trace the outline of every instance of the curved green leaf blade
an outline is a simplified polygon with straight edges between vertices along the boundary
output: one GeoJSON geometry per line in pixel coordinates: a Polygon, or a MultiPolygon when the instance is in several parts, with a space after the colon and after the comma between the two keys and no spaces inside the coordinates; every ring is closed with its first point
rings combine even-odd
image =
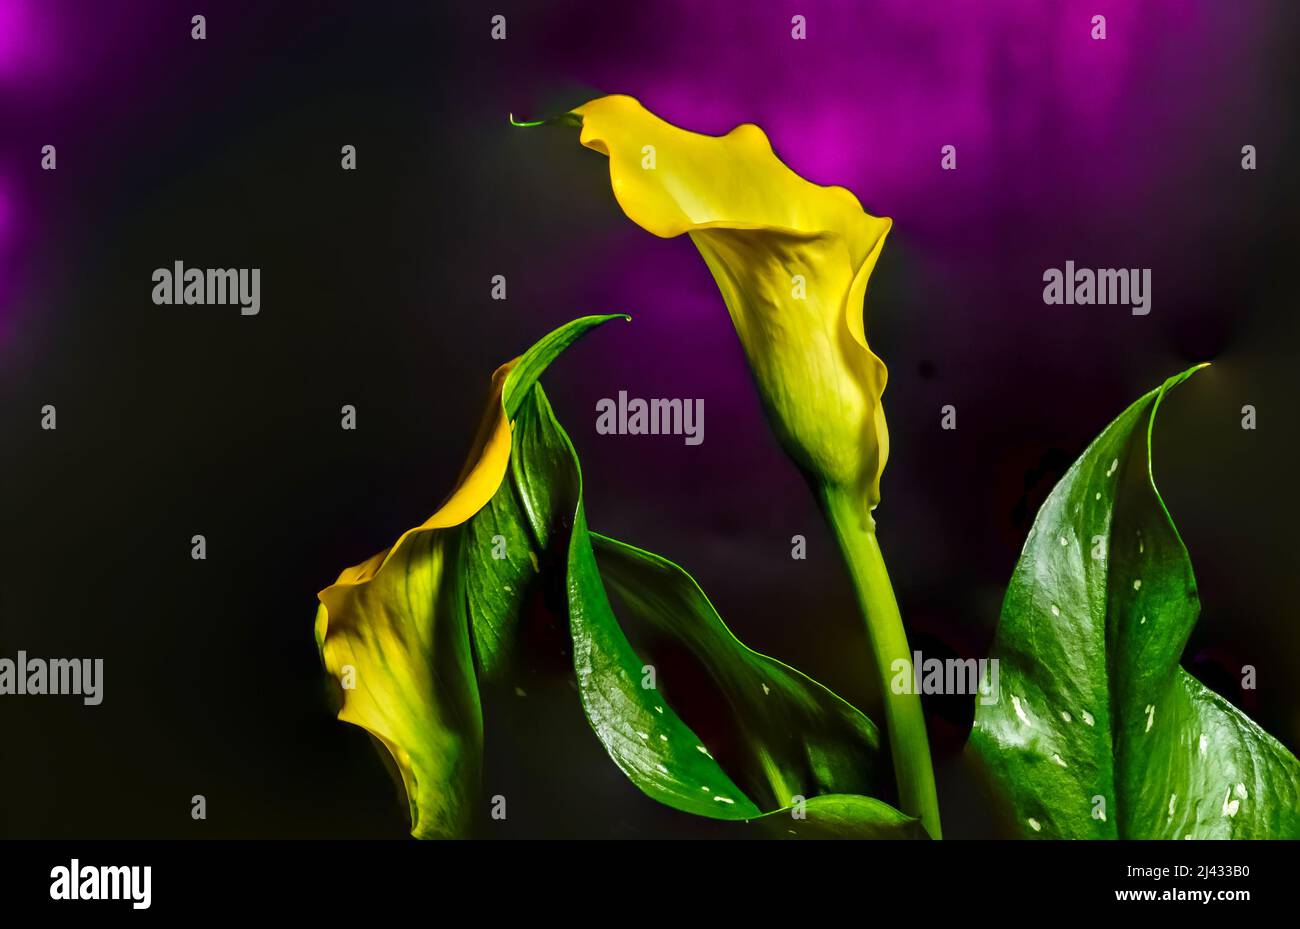
{"type": "Polygon", "coordinates": [[[511,476],[516,483],[531,528],[541,547],[563,552],[574,663],[581,700],[591,726],[614,761],[635,784],[654,799],[685,812],[719,819],[752,819],[762,812],[727,776],[693,732],[657,692],[642,687],[644,662],[633,650],[613,614],[597,569],[582,502],[581,478],[575,453],[539,385],[522,404],[517,418],[511,476]]]}
{"type": "Polygon", "coordinates": [[[1027,837],[1106,838],[1260,838],[1300,836],[1300,766],[1293,755],[1229,703],[1211,692],[1179,667],[1179,660],[1200,608],[1189,556],[1153,482],[1150,439],[1156,412],[1166,393],[1198,369],[1172,378],[1134,403],[1095,440],[1056,486],[1036,518],[1008,589],[991,656],[999,661],[998,701],[978,704],[971,744],[1011,806],[1019,833],[1027,837]]]}
{"type": "Polygon", "coordinates": [[[594,328],[614,319],[631,320],[626,313],[582,316],[563,325],[545,336],[524,352],[508,376],[503,391],[503,402],[507,417],[514,418],[520,405],[548,366],[571,345],[594,328]]]}
{"type": "MultiPolygon", "coordinates": [[[[501,682],[516,675],[522,606],[540,571],[539,555],[528,531],[514,482],[507,478],[484,509],[471,519],[466,530],[466,581],[468,609],[476,665],[480,679],[501,682]]],[[[506,378],[502,391],[502,404],[508,418],[514,419],[522,402],[549,365],[572,344],[598,326],[615,319],[630,320],[626,314],[604,314],[576,318],[544,336],[522,354],[506,378]]]]}
{"type": "MultiPolygon", "coordinates": [[[[671,561],[593,532],[600,577],[625,609],[625,617],[646,625],[664,642],[688,651],[726,703],[717,710],[726,717],[720,727],[734,736],[734,756],[741,785],[762,809],[776,809],[795,803],[797,798],[833,794],[868,795],[880,788],[876,766],[880,756],[880,739],[876,727],[866,716],[819,684],[785,664],[751,650],[734,637],[694,579],[671,561]]],[[[651,665],[662,666],[652,648],[645,653],[651,665]]]]}
{"type": "Polygon", "coordinates": [[[528,596],[539,575],[539,557],[527,528],[513,482],[507,477],[486,507],[470,520],[465,531],[467,611],[473,647],[474,662],[480,680],[502,683],[515,677],[519,669],[522,614],[528,596]]]}
{"type": "Polygon", "coordinates": [[[752,819],[762,812],[722,769],[702,741],[655,688],[644,686],[648,665],[635,652],[615,618],[600,579],[583,508],[579,502],[570,543],[568,589],[575,666],[580,694],[589,722],[615,762],[636,785],[653,798],[685,812],[720,819],[752,819]]]}
{"type": "MultiPolygon", "coordinates": [[[[810,796],[830,788],[841,793],[870,786],[879,741],[872,723],[824,688],[783,665],[745,648],[729,633],[690,576],[663,560],[588,532],[577,456],[538,385],[519,407],[510,474],[539,551],[563,551],[574,662],[581,699],[590,724],[615,763],[647,796],[687,813],[723,820],[779,819],[796,795],[810,796]],[[633,648],[611,608],[592,540],[598,537],[623,594],[639,614],[711,663],[715,682],[738,720],[744,713],[747,750],[738,760],[737,777],[754,786],[762,805],[742,789],[661,691],[664,680],[648,681],[648,662],[633,648]],[[768,727],[747,716],[756,705],[771,714],[775,723],[768,727]],[[669,593],[651,592],[660,583],[674,587],[669,593]],[[780,720],[807,729],[782,730],[780,720]]],[[[918,833],[915,821],[869,796],[832,801],[814,797],[802,808],[807,819],[789,819],[795,833],[911,837],[918,833]]]]}
{"type": "Polygon", "coordinates": [[[773,833],[800,838],[825,839],[911,839],[922,840],[930,838],[920,821],[875,798],[861,795],[826,794],[808,800],[801,812],[802,818],[793,817],[791,808],[764,815],[759,823],[773,833]]]}

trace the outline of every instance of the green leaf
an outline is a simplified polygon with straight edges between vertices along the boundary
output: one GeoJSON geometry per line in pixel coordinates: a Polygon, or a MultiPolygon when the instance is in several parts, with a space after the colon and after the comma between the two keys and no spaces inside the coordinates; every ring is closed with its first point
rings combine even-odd
{"type": "Polygon", "coordinates": [[[869,794],[879,789],[880,738],[875,726],[867,717],[821,685],[789,666],[747,648],[731,633],[694,579],[680,567],[658,556],[593,533],[600,576],[624,608],[624,618],[648,627],[655,634],[643,657],[655,667],[670,667],[659,654],[672,658],[685,650],[699,673],[722,699],[711,714],[718,737],[727,738],[725,757],[734,759],[742,788],[763,809],[782,808],[802,798],[826,794],[869,794]]]}
{"type": "Polygon", "coordinates": [[[533,535],[541,549],[563,553],[560,563],[565,576],[575,671],[583,708],[593,729],[613,759],[629,778],[652,798],[689,813],[723,819],[751,819],[762,812],[731,780],[659,692],[642,688],[644,661],[634,652],[613,615],[598,572],[581,499],[581,479],[576,456],[539,385],[521,407],[516,422],[511,472],[533,535]]]}
{"type": "Polygon", "coordinates": [[[829,794],[811,798],[805,805],[800,819],[790,814],[791,810],[780,810],[767,815],[757,822],[773,834],[783,833],[801,838],[834,839],[929,839],[920,821],[873,797],[855,795],[829,794]]]}
{"type": "Polygon", "coordinates": [[[525,605],[539,577],[538,557],[524,521],[513,482],[507,477],[487,506],[469,521],[465,534],[467,607],[476,668],[480,680],[501,683],[515,678],[519,672],[522,613],[525,605]]]}
{"type": "Polygon", "coordinates": [[[607,314],[582,317],[565,324],[545,336],[524,352],[508,376],[503,391],[503,401],[507,416],[513,420],[521,404],[547,367],[564,351],[589,331],[606,322],[616,319],[630,321],[631,317],[625,314],[607,314]]]}
{"type": "MultiPolygon", "coordinates": [[[[469,619],[479,679],[499,683],[518,676],[521,612],[539,577],[540,562],[522,510],[514,480],[506,479],[486,507],[471,519],[466,530],[466,582],[469,619]]],[[[502,402],[507,416],[514,419],[522,403],[547,367],[574,342],[601,324],[616,319],[631,319],[623,313],[580,317],[549,333],[524,352],[506,378],[502,391],[502,402]]]]}
{"type": "Polygon", "coordinates": [[[1178,663],[1200,608],[1189,556],[1153,482],[1150,438],[1157,410],[1166,393],[1198,369],[1193,367],[1139,399],[1098,437],[1055,487],[1036,518],[1008,589],[991,657],[999,660],[997,702],[978,702],[971,744],[1013,813],[1018,833],[1028,837],[1099,838],[1294,838],[1300,835],[1300,766],[1290,752],[1229,703],[1185,672],[1178,663]]]}
{"type": "MultiPolygon", "coordinates": [[[[577,456],[538,384],[518,409],[509,477],[543,565],[561,553],[577,682],[586,717],[612,759],[636,786],[652,798],[684,812],[721,820],[752,820],[770,813],[773,824],[801,796],[864,791],[875,786],[879,740],[871,721],[824,688],[785,665],[747,649],[732,636],[690,576],[664,559],[588,532],[577,456]],[[725,709],[723,732],[736,735],[725,766],[682,716],[665,673],[633,647],[613,611],[602,578],[602,566],[632,613],[676,646],[692,654],[710,676],[713,703],[725,709]],[[601,548],[604,564],[598,565],[592,538],[601,548]]],[[[870,797],[810,800],[801,810],[807,819],[790,818],[788,832],[818,834],[912,837],[918,833],[915,820],[870,797]]]]}

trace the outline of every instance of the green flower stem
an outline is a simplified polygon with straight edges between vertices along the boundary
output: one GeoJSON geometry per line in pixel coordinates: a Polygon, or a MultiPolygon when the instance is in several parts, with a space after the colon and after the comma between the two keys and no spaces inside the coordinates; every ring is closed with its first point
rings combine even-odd
{"type": "Polygon", "coordinates": [[[934,840],[941,837],[939,811],[925,721],[919,695],[912,693],[896,694],[891,687],[891,666],[901,658],[911,669],[912,657],[898,608],[876,535],[874,521],[857,495],[828,487],[821,494],[826,513],[850,570],[863,614],[885,709],[885,719],[901,807],[904,813],[917,817],[934,840]]]}

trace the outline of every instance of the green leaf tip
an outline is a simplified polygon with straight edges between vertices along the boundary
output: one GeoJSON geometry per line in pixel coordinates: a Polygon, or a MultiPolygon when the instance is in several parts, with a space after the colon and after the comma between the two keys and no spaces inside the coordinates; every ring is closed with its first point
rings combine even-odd
{"type": "Polygon", "coordinates": [[[1211,362],[1201,362],[1190,367],[1166,379],[1159,389],[1163,393],[1177,386],[1201,370],[1210,366],[1211,362]]]}
{"type": "Polygon", "coordinates": [[[515,417],[525,397],[549,365],[564,351],[589,331],[611,320],[620,319],[630,321],[631,317],[626,314],[614,313],[581,317],[564,324],[540,339],[520,356],[518,362],[508,376],[503,390],[502,399],[508,417],[515,417]]]}
{"type": "MultiPolygon", "coordinates": [[[[1146,437],[1147,467],[1148,478],[1152,488],[1172,527],[1173,521],[1156,486],[1154,478],[1154,457],[1152,444],[1157,413],[1166,395],[1173,389],[1201,370],[1210,366],[1210,362],[1203,362],[1192,366],[1164,381],[1159,388],[1149,393],[1147,397],[1154,396],[1147,421],[1146,437]]],[[[1139,400],[1134,406],[1143,401],[1139,400]]]]}

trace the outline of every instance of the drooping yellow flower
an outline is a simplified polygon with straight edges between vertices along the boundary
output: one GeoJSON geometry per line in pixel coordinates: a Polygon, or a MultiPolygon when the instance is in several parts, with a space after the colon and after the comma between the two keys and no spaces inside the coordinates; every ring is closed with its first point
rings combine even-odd
{"type": "Polygon", "coordinates": [[[390,548],[342,572],[335,583],[320,592],[314,634],[325,668],[341,686],[342,704],[338,718],[364,728],[386,748],[401,776],[409,807],[412,834],[419,839],[465,835],[477,805],[483,735],[477,676],[497,674],[500,649],[489,654],[475,628],[480,621],[495,635],[492,624],[510,611],[498,603],[500,617],[482,604],[472,610],[471,548],[477,537],[472,523],[503,487],[512,451],[512,421],[550,363],[587,332],[624,314],[582,316],[552,331],[493,374],[491,393],[471,450],[453,491],[430,518],[403,534],[390,548]]]}
{"type": "Polygon", "coordinates": [[[462,835],[476,800],[482,752],[482,718],[473,667],[458,554],[458,528],[488,504],[505,477],[511,446],[511,426],[502,402],[502,390],[515,361],[496,370],[488,407],[456,488],[431,517],[403,534],[392,547],[343,572],[334,584],[320,592],[315,635],[326,668],[342,686],[343,701],[338,718],[366,729],[388,749],[402,777],[410,809],[412,834],[419,838],[462,835]]]}
{"type": "Polygon", "coordinates": [[[868,215],[854,195],[842,187],[824,187],[803,179],[778,159],[762,129],[747,123],[720,137],[692,133],[669,124],[626,95],[595,99],[569,114],[581,121],[581,144],[609,156],[613,193],[626,215],[660,238],[689,234],[710,268],[739,335],[770,420],[786,451],[823,488],[853,495],[871,509],[879,502],[879,482],[888,454],[888,437],[881,401],[887,373],[884,363],[868,348],[863,323],[863,296],[892,220],[868,215]]]}

